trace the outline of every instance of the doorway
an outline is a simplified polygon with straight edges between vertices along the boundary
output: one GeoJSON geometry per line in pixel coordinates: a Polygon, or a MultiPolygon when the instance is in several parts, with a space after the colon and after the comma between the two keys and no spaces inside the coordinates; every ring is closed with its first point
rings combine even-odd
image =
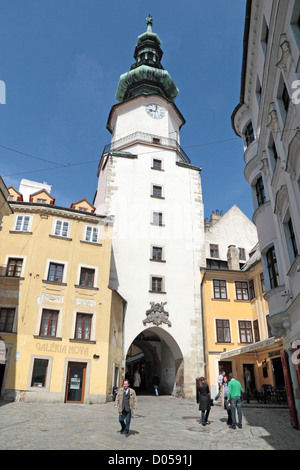
{"type": "Polygon", "coordinates": [[[67,382],[66,387],[66,392],[65,403],[83,403],[84,399],[85,378],[86,372],[86,363],[70,362],[68,364],[67,382]]]}

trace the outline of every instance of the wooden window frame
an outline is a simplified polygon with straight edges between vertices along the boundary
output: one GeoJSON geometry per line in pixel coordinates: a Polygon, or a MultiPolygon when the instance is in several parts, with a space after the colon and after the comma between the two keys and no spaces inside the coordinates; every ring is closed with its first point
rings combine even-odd
{"type": "MultiPolygon", "coordinates": [[[[213,279],[213,291],[214,297],[212,298],[219,300],[224,300],[228,298],[227,295],[227,289],[226,280],[213,279]],[[223,296],[222,295],[222,289],[225,289],[225,297],[223,296]],[[224,283],[223,285],[220,283],[224,283]],[[217,295],[219,292],[219,296],[217,295]]],[[[224,290],[223,291],[224,293],[224,290]]]]}
{"type": "Polygon", "coordinates": [[[229,319],[216,319],[216,337],[217,343],[231,343],[230,323],[229,319]],[[222,334],[221,335],[218,333],[222,332],[222,334]],[[225,340],[227,336],[228,340],[225,340]]]}
{"type": "Polygon", "coordinates": [[[94,287],[95,277],[95,269],[83,267],[81,267],[80,274],[79,285],[85,287],[94,287]],[[92,275],[92,283],[90,286],[88,283],[89,275],[92,275]],[[83,279],[84,281],[84,283],[82,283],[82,281],[83,279]],[[83,278],[84,276],[84,279],[83,278]]]}
{"type": "Polygon", "coordinates": [[[0,326],[2,322],[3,324],[3,328],[0,328],[0,331],[3,332],[9,333],[13,332],[13,328],[15,316],[15,308],[0,307],[0,326]],[[2,320],[2,319],[2,315],[4,319],[4,324],[2,320]]]}
{"type": "Polygon", "coordinates": [[[210,257],[213,258],[219,258],[219,245],[217,244],[210,244],[210,257]]]}
{"type": "Polygon", "coordinates": [[[41,319],[40,329],[39,336],[44,337],[56,337],[57,332],[57,328],[59,311],[50,309],[43,309],[41,319]],[[47,330],[46,334],[44,333],[43,332],[44,316],[49,313],[49,317],[47,321],[47,330]],[[55,329],[54,334],[51,334],[52,324],[51,324],[53,319],[55,323],[55,329]]]}
{"type": "Polygon", "coordinates": [[[241,301],[241,300],[245,301],[249,301],[249,290],[248,283],[245,281],[235,281],[236,299],[236,300],[241,301]]]}
{"type": "Polygon", "coordinates": [[[21,277],[23,262],[24,261],[23,258],[9,258],[8,261],[6,271],[6,277],[21,277]],[[14,265],[13,267],[13,263],[15,263],[14,265]],[[11,273],[12,271],[12,275],[11,273]]]}
{"type": "Polygon", "coordinates": [[[75,332],[74,337],[75,340],[81,340],[90,341],[91,339],[92,323],[93,315],[84,313],[78,312],[76,316],[75,332]],[[78,322],[80,315],[82,319],[81,335],[78,335],[78,326],[78,322]],[[87,319],[89,319],[88,339],[85,335],[85,324],[87,319]]]}
{"type": "Polygon", "coordinates": [[[63,283],[64,268],[65,268],[64,264],[62,264],[54,262],[50,262],[49,265],[47,279],[47,281],[52,282],[63,283]],[[57,270],[58,267],[62,267],[61,275],[61,279],[60,280],[56,280],[57,270]],[[55,266],[54,273],[54,279],[50,279],[50,274],[51,266],[55,266]]]}
{"type": "Polygon", "coordinates": [[[249,320],[238,320],[238,324],[240,343],[243,344],[249,344],[253,343],[253,335],[252,322],[249,320]],[[245,339],[244,341],[243,339],[243,335],[245,339]],[[241,325],[244,324],[246,325],[241,325]]]}

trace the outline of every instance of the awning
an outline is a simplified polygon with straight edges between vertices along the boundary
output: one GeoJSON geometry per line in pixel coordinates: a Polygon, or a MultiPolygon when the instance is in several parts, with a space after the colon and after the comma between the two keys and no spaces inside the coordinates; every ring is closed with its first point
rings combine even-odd
{"type": "Polygon", "coordinates": [[[263,349],[277,344],[279,347],[282,340],[274,337],[265,340],[259,341],[239,348],[224,352],[221,353],[220,356],[221,359],[224,359],[236,356],[253,352],[258,352],[263,349]]]}
{"type": "Polygon", "coordinates": [[[6,349],[5,342],[2,340],[0,340],[0,364],[5,364],[6,362],[6,349]]]}

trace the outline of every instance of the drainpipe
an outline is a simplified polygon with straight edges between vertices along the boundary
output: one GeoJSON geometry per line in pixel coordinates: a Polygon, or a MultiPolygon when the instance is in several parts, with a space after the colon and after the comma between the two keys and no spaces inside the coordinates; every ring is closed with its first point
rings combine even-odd
{"type": "MultiPolygon", "coordinates": [[[[204,273],[201,282],[200,292],[201,300],[201,306],[202,324],[202,330],[203,344],[203,348],[204,366],[204,377],[206,377],[206,353],[205,348],[206,350],[205,339],[204,319],[203,302],[203,294],[202,290],[203,288],[203,284],[207,270],[208,269],[204,269],[204,273]]],[[[201,272],[201,267],[200,269],[200,274],[201,272]]]]}

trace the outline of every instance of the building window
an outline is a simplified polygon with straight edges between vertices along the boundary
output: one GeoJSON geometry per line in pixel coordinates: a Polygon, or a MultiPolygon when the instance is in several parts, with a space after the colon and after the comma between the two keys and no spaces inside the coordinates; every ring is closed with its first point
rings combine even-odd
{"type": "Polygon", "coordinates": [[[216,322],[217,342],[220,343],[231,343],[230,330],[229,320],[225,320],[217,319],[216,322]]]}
{"type": "Polygon", "coordinates": [[[219,257],[219,249],[218,245],[212,244],[210,244],[210,257],[217,258],[219,257]]]}
{"type": "Polygon", "coordinates": [[[24,216],[18,215],[16,221],[15,230],[17,231],[21,231],[28,232],[29,228],[30,217],[28,216],[24,216]]]}
{"type": "Polygon", "coordinates": [[[33,371],[32,376],[31,387],[45,387],[48,367],[48,360],[44,359],[34,359],[33,371]]]}
{"type": "Polygon", "coordinates": [[[298,253],[298,252],[293,224],[291,219],[290,217],[286,225],[287,233],[287,242],[290,254],[291,261],[293,262],[296,257],[298,253]]]}
{"type": "Polygon", "coordinates": [[[154,246],[153,248],[152,246],[152,260],[158,261],[162,261],[162,254],[163,250],[162,247],[158,247],[154,246]]]}
{"type": "Polygon", "coordinates": [[[160,212],[153,212],[153,224],[156,225],[162,226],[163,225],[162,222],[162,213],[160,212]]]}
{"type": "Polygon", "coordinates": [[[278,287],[279,283],[278,269],[275,250],[274,246],[272,246],[266,253],[267,267],[270,281],[270,285],[271,289],[274,288],[278,287]]]}
{"type": "Polygon", "coordinates": [[[247,282],[237,281],[235,282],[236,294],[236,299],[239,300],[249,300],[248,287],[248,286],[247,282]]]}
{"type": "Polygon", "coordinates": [[[261,291],[264,292],[265,292],[265,286],[264,277],[264,273],[262,272],[261,271],[260,275],[261,291]]]}
{"type": "Polygon", "coordinates": [[[0,331],[5,332],[12,332],[15,314],[15,309],[11,308],[0,308],[0,331]]]}
{"type": "Polygon", "coordinates": [[[94,285],[95,271],[94,269],[82,268],[81,269],[80,276],[80,280],[79,282],[80,286],[91,287],[95,286],[94,285]]]}
{"type": "Polygon", "coordinates": [[[251,322],[252,321],[240,321],[238,322],[239,326],[240,342],[243,343],[253,343],[252,327],[251,322]]]}
{"type": "Polygon", "coordinates": [[[281,97],[286,114],[288,111],[289,104],[290,100],[288,92],[285,83],[283,86],[283,90],[281,96],[281,97]]]}
{"type": "Polygon", "coordinates": [[[253,126],[251,121],[246,125],[244,133],[245,142],[247,147],[255,140],[253,126]]]}
{"type": "Polygon", "coordinates": [[[21,275],[23,260],[24,259],[21,259],[9,258],[7,266],[6,275],[8,277],[20,277],[21,275]]]}
{"type": "Polygon", "coordinates": [[[163,278],[161,277],[152,277],[151,280],[151,286],[152,292],[161,293],[163,290],[163,278]]]}
{"type": "Polygon", "coordinates": [[[86,340],[90,340],[91,332],[92,315],[78,313],[77,316],[76,320],[75,335],[75,339],[86,340]]]}
{"type": "Polygon", "coordinates": [[[55,226],[55,232],[54,232],[56,236],[67,237],[68,237],[69,227],[69,222],[60,220],[57,220],[55,226]]]}
{"type": "Polygon", "coordinates": [[[224,280],[213,280],[213,284],[214,298],[217,299],[227,299],[226,281],[224,280]]]}
{"type": "Polygon", "coordinates": [[[162,188],[163,187],[154,185],[152,189],[152,195],[153,197],[162,198],[162,188]]]}
{"type": "Polygon", "coordinates": [[[258,320],[254,320],[253,323],[254,337],[254,341],[256,342],[260,341],[260,337],[259,328],[258,320]]]}
{"type": "Polygon", "coordinates": [[[85,241],[89,242],[96,243],[98,242],[98,238],[99,232],[98,227],[92,226],[88,226],[86,227],[85,236],[85,241]]]}
{"type": "Polygon", "coordinates": [[[151,168],[158,170],[162,170],[162,161],[158,159],[153,159],[153,167],[151,168]]]}
{"type": "Polygon", "coordinates": [[[60,312],[53,310],[43,309],[41,323],[40,332],[40,336],[49,336],[56,337],[57,324],[58,318],[58,313],[60,312]]]}
{"type": "Polygon", "coordinates": [[[51,263],[50,262],[47,280],[49,281],[62,283],[63,279],[64,266],[63,264],[51,263]]]}
{"type": "Polygon", "coordinates": [[[253,279],[249,281],[249,294],[250,300],[251,300],[256,297],[255,292],[254,284],[254,280],[253,279]]]}
{"type": "Polygon", "coordinates": [[[266,50],[268,42],[269,34],[269,30],[265,17],[263,17],[262,27],[261,32],[261,43],[264,54],[266,54],[266,50]]]}
{"type": "Polygon", "coordinates": [[[257,180],[257,181],[255,185],[256,194],[257,202],[259,207],[264,204],[266,200],[264,186],[262,177],[260,176],[257,180]]]}

